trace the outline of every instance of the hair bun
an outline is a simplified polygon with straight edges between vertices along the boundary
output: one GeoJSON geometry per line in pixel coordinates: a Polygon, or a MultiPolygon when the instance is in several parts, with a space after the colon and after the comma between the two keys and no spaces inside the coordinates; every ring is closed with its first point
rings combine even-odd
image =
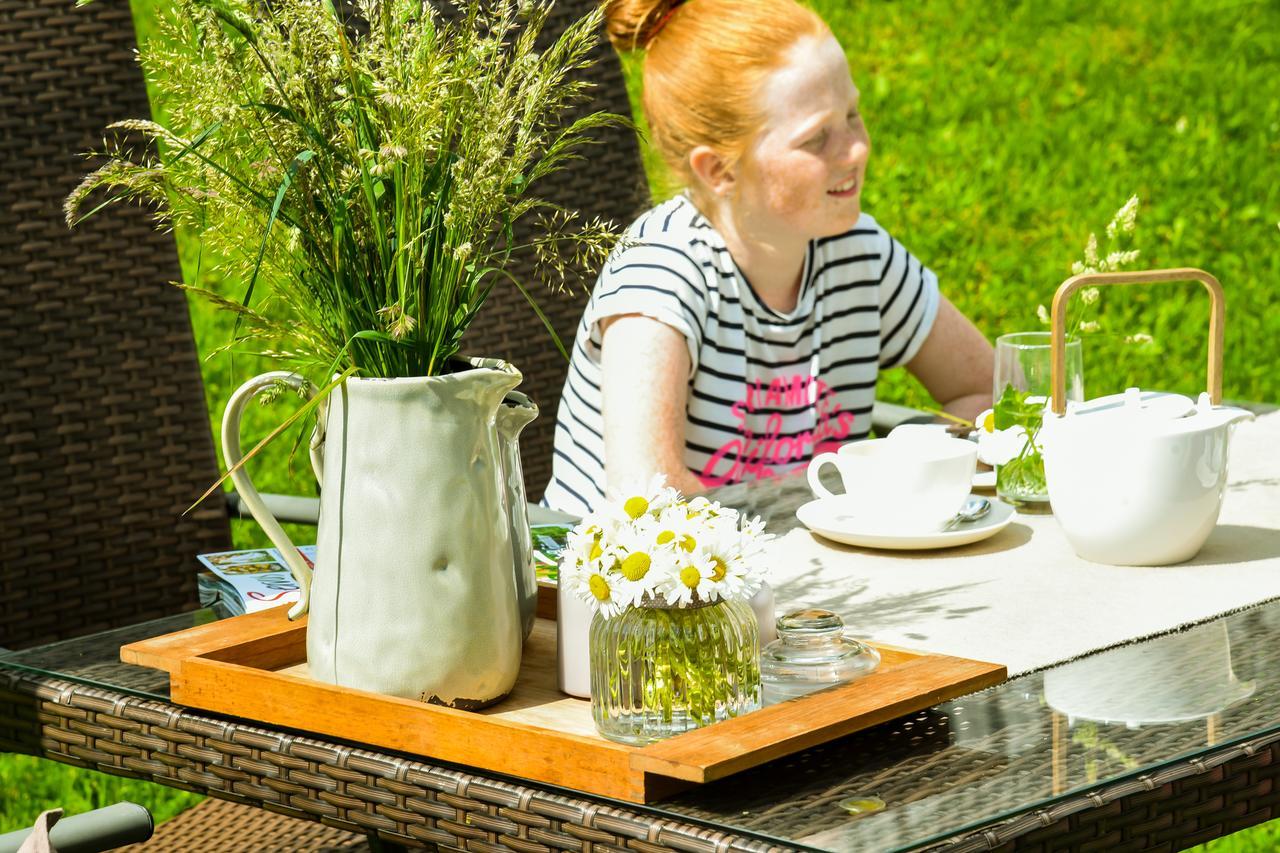
{"type": "Polygon", "coordinates": [[[607,34],[615,47],[622,52],[648,48],[653,39],[667,22],[672,12],[686,0],[609,0],[605,10],[607,34]]]}

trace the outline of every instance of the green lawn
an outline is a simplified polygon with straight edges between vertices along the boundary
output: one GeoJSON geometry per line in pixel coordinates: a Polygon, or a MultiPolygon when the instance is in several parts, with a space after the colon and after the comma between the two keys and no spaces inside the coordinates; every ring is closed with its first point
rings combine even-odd
{"type": "MultiPolygon", "coordinates": [[[[1269,310],[1280,271],[1280,4],[1183,0],[1100,4],[1078,0],[1045,0],[1034,4],[816,0],[848,51],[874,145],[863,205],[939,274],[946,294],[992,338],[1001,333],[1039,328],[1035,306],[1047,302],[1092,232],[1133,192],[1143,199],[1137,243],[1150,266],[1199,266],[1217,275],[1227,290],[1225,392],[1231,398],[1280,401],[1280,312],[1269,310]]],[[[1108,292],[1103,299],[1103,334],[1086,342],[1086,392],[1091,397],[1133,384],[1194,393],[1202,388],[1207,299],[1191,285],[1108,292]],[[1157,345],[1141,349],[1121,343],[1123,333],[1153,333],[1157,345]]],[[[129,796],[167,816],[196,799],[189,794],[143,785],[127,793],[112,786],[139,784],[19,757],[0,756],[0,832],[29,822],[41,807],[58,802],[74,811],[129,796]]],[[[223,403],[233,388],[262,367],[246,358],[205,363],[206,393],[215,434],[223,403]]],[[[314,489],[305,462],[287,463],[287,447],[278,447],[251,471],[262,489],[298,492],[314,489]]],[[[1271,850],[1280,845],[1280,827],[1270,824],[1200,849],[1219,851],[1271,850]]],[[[202,352],[227,340],[231,325],[202,305],[192,305],[195,330],[202,352]]],[[[884,377],[881,397],[917,405],[930,404],[920,386],[898,370],[884,377]]],[[[218,287],[227,286],[189,238],[180,245],[186,274],[218,287]]],[[[133,0],[140,33],[145,39],[157,0],[133,0]]],[[[264,542],[255,526],[237,522],[235,535],[242,548],[264,542]]],[[[246,431],[262,433],[282,413],[265,410],[246,431]]],[[[661,181],[650,156],[652,181],[661,181]]]]}

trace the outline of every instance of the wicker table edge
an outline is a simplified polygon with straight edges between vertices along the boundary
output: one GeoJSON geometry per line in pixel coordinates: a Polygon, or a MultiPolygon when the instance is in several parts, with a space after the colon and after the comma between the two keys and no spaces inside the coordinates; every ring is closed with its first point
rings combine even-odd
{"type": "Polygon", "coordinates": [[[741,833],[649,815],[616,806],[307,736],[272,730],[162,702],[15,669],[0,662],[0,750],[28,753],[112,774],[147,780],[408,844],[442,844],[469,849],[508,849],[522,851],[582,850],[596,846],[645,851],[676,850],[688,853],[771,853],[797,848],[741,833]]]}

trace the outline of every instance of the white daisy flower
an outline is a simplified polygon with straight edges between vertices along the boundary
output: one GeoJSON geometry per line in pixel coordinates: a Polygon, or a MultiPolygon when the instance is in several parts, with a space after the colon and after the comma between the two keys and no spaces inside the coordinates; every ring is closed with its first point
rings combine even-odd
{"type": "Polygon", "coordinates": [[[1028,440],[1028,435],[1025,429],[1018,425],[1002,430],[995,429],[994,411],[989,409],[980,414],[975,420],[978,442],[978,459],[985,464],[993,466],[1006,464],[1021,454],[1028,440]]]}
{"type": "Polygon", "coordinates": [[[715,573],[715,564],[704,554],[692,554],[688,559],[677,562],[678,572],[667,575],[660,592],[668,605],[688,606],[696,599],[700,601],[715,601],[720,599],[712,578],[715,573]]]}
{"type": "Polygon", "coordinates": [[[633,521],[647,514],[656,515],[679,499],[679,493],[676,489],[666,486],[664,475],[656,474],[646,482],[634,481],[624,483],[620,495],[612,496],[607,505],[611,516],[621,522],[633,521]]]}
{"type": "Polygon", "coordinates": [[[579,598],[592,603],[595,609],[607,618],[611,618],[635,603],[632,590],[624,583],[620,583],[621,578],[612,572],[596,569],[586,569],[573,572],[568,579],[571,593],[579,598]]]}
{"type": "Polygon", "coordinates": [[[690,554],[697,550],[700,539],[710,527],[708,519],[700,516],[690,517],[687,504],[674,504],[664,509],[657,519],[655,543],[670,551],[681,551],[685,554],[690,554]]]}
{"type": "Polygon", "coordinates": [[[662,532],[660,523],[649,516],[643,516],[632,524],[619,529],[616,544],[616,564],[614,570],[623,579],[625,587],[634,600],[639,601],[646,594],[654,594],[660,585],[663,577],[673,573],[675,556],[671,547],[657,544],[662,532]]]}

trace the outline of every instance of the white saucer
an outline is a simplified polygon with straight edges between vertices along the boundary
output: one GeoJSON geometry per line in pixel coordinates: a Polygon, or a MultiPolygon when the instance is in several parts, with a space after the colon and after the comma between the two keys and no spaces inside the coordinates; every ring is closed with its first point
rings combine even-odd
{"type": "Polygon", "coordinates": [[[996,487],[996,475],[994,470],[976,472],[972,479],[972,488],[994,490],[996,487]]]}
{"type": "Polygon", "coordinates": [[[994,535],[1008,525],[1015,516],[1015,508],[997,499],[990,498],[992,508],[984,518],[961,524],[951,530],[914,532],[885,530],[883,525],[860,520],[842,507],[846,503],[837,497],[810,501],[796,509],[796,517],[810,530],[836,542],[863,547],[900,550],[932,549],[952,547],[976,542],[994,535]]]}

